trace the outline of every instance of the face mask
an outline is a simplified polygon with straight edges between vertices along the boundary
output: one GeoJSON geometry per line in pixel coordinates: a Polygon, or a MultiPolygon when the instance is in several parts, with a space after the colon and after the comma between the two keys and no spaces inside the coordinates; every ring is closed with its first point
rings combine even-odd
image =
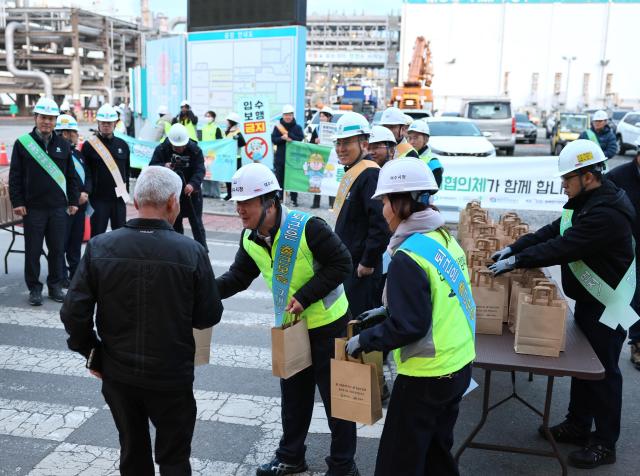
{"type": "Polygon", "coordinates": [[[207,116],[206,115],[205,120],[207,123],[211,123],[213,122],[213,118],[211,116],[207,116]]]}

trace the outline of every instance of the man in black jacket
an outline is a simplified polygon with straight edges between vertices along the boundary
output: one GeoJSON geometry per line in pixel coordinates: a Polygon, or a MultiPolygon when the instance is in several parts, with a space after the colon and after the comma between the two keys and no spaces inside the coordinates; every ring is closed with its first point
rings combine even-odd
{"type": "Polygon", "coordinates": [[[183,219],[188,218],[194,239],[200,243],[207,251],[206,234],[202,220],[203,201],[201,187],[206,173],[202,151],[195,141],[191,140],[185,127],[181,124],[173,124],[169,130],[167,139],[156,147],[149,165],[159,165],[168,167],[175,171],[181,178],[183,182],[183,191],[180,197],[180,213],[172,227],[179,233],[184,235],[183,219]]]}
{"type": "MultiPolygon", "coordinates": [[[[634,225],[634,229],[636,264],[636,291],[633,305],[636,312],[640,312],[640,286],[637,279],[640,275],[640,261],[638,258],[640,254],[640,152],[640,137],[636,142],[637,152],[636,159],[613,169],[605,176],[626,192],[636,211],[636,221],[634,225]]],[[[631,361],[634,365],[636,369],[640,370],[640,321],[629,328],[629,341],[631,356],[631,361]]]]}
{"type": "Polygon", "coordinates": [[[380,282],[382,278],[382,257],[389,242],[390,234],[387,224],[382,214],[382,201],[372,199],[376,189],[380,169],[368,154],[368,140],[370,132],[368,121],[360,114],[349,112],[338,119],[335,146],[339,161],[345,166],[345,174],[339,187],[334,208],[337,215],[335,231],[348,248],[354,265],[351,276],[344,282],[352,314],[358,315],[366,311],[380,306],[380,282]]]}
{"type": "MultiPolygon", "coordinates": [[[[599,146],[591,141],[579,139],[566,146],[559,157],[559,166],[565,192],[569,197],[561,218],[533,233],[525,236],[493,256],[497,262],[490,267],[496,275],[517,268],[534,268],[561,264],[562,270],[562,286],[566,295],[575,300],[574,320],[589,341],[605,370],[604,380],[592,381],[572,378],[568,413],[565,421],[548,429],[556,441],[578,445],[584,448],[569,455],[569,463],[578,468],[594,468],[601,465],[614,463],[616,458],[615,446],[619,436],[622,404],[622,377],[618,364],[627,329],[638,317],[630,306],[635,288],[628,280],[628,276],[635,277],[634,254],[632,236],[635,212],[625,193],[608,180],[602,180],[605,157],[599,146]],[[599,293],[609,288],[614,289],[612,298],[604,297],[599,293]],[[595,420],[595,432],[591,433],[591,427],[595,420]]],[[[539,432],[544,436],[548,433],[542,427],[539,432]]]]}
{"type": "MultiPolygon", "coordinates": [[[[271,136],[272,142],[276,149],[274,159],[274,170],[280,186],[283,190],[281,198],[284,198],[285,182],[285,160],[287,143],[294,141],[303,141],[304,135],[301,126],[297,124],[294,115],[294,109],[292,105],[284,105],[282,112],[282,117],[279,122],[274,128],[271,136]]],[[[298,192],[290,192],[292,206],[297,207],[298,192]]]]}
{"type": "Polygon", "coordinates": [[[105,104],[98,109],[96,117],[98,125],[98,134],[85,141],[81,152],[89,164],[93,185],[93,190],[91,203],[94,209],[91,219],[91,237],[105,233],[110,222],[112,231],[121,227],[126,223],[126,205],[129,199],[130,157],[130,151],[126,141],[114,136],[114,129],[118,118],[117,113],[111,105],[105,104]]]}
{"type": "Polygon", "coordinates": [[[23,217],[25,245],[25,263],[24,274],[29,293],[29,303],[34,306],[42,305],[42,284],[39,279],[40,271],[40,257],[44,240],[46,239],[48,251],[48,273],[47,282],[49,298],[61,303],[65,297],[62,291],[63,277],[64,247],[68,215],[74,215],[78,209],[78,186],[69,143],[53,132],[56,118],[59,114],[58,105],[50,98],[41,98],[34,107],[35,126],[31,133],[22,136],[14,143],[9,174],[9,192],[14,214],[23,217]]]}
{"type": "Polygon", "coordinates": [[[156,428],[155,459],[161,474],[191,475],[189,459],[196,414],[196,405],[193,392],[195,346],[192,328],[207,329],[220,321],[222,308],[208,255],[200,244],[173,231],[171,224],[178,214],[182,182],[175,173],[164,167],[147,167],[137,179],[134,200],[139,218],[131,220],[121,229],[94,238],[89,242],[60,314],[69,337],[67,341],[69,348],[85,357],[93,375],[102,379],[102,392],[115,420],[121,442],[120,471],[123,476],[153,476],[154,470],[149,433],[149,419],[156,428]],[[95,323],[97,330],[96,336],[93,315],[97,305],[95,323]]]}
{"type": "Polygon", "coordinates": [[[348,251],[326,223],[321,219],[289,210],[280,204],[278,193],[281,189],[274,174],[264,164],[254,163],[240,168],[233,177],[232,199],[237,201],[237,210],[244,228],[240,242],[240,247],[229,270],[216,280],[222,299],[227,298],[247,288],[261,273],[276,297],[280,291],[286,299],[279,300],[280,305],[274,305],[276,315],[295,315],[305,322],[308,328],[312,365],[287,379],[281,379],[283,435],[273,460],[259,467],[256,476],[282,476],[306,471],[305,442],[312,416],[316,385],[323,401],[331,433],[330,455],[326,459],[330,476],[359,476],[354,459],[356,444],[356,429],[354,423],[331,417],[330,378],[330,360],[334,355],[334,338],[344,336],[349,318],[348,302],[341,284],[351,271],[351,262],[348,251]],[[297,251],[294,263],[277,259],[291,255],[294,247],[297,251]],[[285,243],[293,235],[299,237],[297,244],[285,243]],[[274,260],[278,260],[278,266],[274,267],[274,260]]]}

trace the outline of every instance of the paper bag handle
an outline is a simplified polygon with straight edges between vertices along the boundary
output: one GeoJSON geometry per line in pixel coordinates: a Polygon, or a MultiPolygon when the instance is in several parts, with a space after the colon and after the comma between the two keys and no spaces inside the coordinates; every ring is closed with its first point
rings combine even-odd
{"type": "Polygon", "coordinates": [[[485,283],[488,280],[490,283],[490,289],[494,289],[495,281],[493,274],[490,270],[486,269],[477,270],[476,280],[476,283],[479,287],[481,279],[485,283]]]}
{"type": "MultiPolygon", "coordinates": [[[[490,245],[489,240],[485,238],[479,238],[475,240],[476,249],[480,251],[488,250],[488,249],[490,245]]],[[[483,228],[485,227],[480,227],[483,228]]]]}
{"type": "Polygon", "coordinates": [[[546,305],[551,307],[552,303],[552,289],[547,286],[535,286],[532,290],[531,294],[532,296],[532,304],[534,304],[538,301],[543,301],[544,304],[545,299],[540,297],[542,295],[543,297],[546,293],[546,305]]]}
{"type": "MultiPolygon", "coordinates": [[[[351,339],[353,336],[354,325],[358,323],[358,321],[356,320],[350,320],[347,325],[347,340],[351,339]]],[[[363,356],[363,352],[361,352],[358,358],[354,358],[352,357],[345,351],[346,360],[359,361],[360,363],[364,363],[363,356]]]]}

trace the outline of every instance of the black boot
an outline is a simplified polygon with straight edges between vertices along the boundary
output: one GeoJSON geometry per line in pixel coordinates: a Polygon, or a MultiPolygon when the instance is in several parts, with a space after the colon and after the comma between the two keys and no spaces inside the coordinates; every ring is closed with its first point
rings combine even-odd
{"type": "Polygon", "coordinates": [[[609,448],[601,444],[592,443],[580,450],[570,453],[568,459],[570,465],[582,469],[592,469],[604,464],[612,464],[616,462],[616,453],[615,449],[609,448]]]}
{"type": "Polygon", "coordinates": [[[33,306],[41,306],[43,303],[42,294],[43,293],[39,290],[34,289],[30,291],[29,296],[29,304],[33,306]]]}
{"type": "Polygon", "coordinates": [[[222,199],[225,201],[229,201],[231,197],[231,183],[226,183],[226,188],[227,192],[226,196],[222,199]]]}
{"type": "Polygon", "coordinates": [[[311,207],[313,209],[317,209],[320,207],[320,203],[321,195],[319,195],[315,194],[313,199],[313,203],[311,207]]]}
{"type": "Polygon", "coordinates": [[[290,464],[282,462],[275,456],[271,462],[261,465],[256,471],[256,476],[282,476],[299,473],[307,471],[308,466],[305,460],[297,464],[290,464]]]}
{"type": "Polygon", "coordinates": [[[65,295],[61,288],[49,288],[48,293],[49,298],[55,301],[56,302],[62,303],[64,301],[65,295]]]}
{"type": "MultiPolygon", "coordinates": [[[[561,443],[573,444],[579,446],[585,446],[588,442],[590,434],[589,429],[585,429],[568,420],[564,420],[562,423],[548,428],[550,432],[556,442],[561,443]]],[[[546,436],[541,425],[538,430],[541,436],[546,439],[546,436]]]]}

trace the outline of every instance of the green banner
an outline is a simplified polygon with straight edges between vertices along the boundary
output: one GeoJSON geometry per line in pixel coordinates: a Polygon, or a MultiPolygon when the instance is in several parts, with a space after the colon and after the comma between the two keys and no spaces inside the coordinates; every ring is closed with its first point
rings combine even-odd
{"type": "Polygon", "coordinates": [[[331,147],[293,141],[286,144],[285,172],[285,190],[303,192],[307,192],[325,195],[335,196],[340,179],[343,174],[343,167],[338,164],[336,155],[331,147]]]}

